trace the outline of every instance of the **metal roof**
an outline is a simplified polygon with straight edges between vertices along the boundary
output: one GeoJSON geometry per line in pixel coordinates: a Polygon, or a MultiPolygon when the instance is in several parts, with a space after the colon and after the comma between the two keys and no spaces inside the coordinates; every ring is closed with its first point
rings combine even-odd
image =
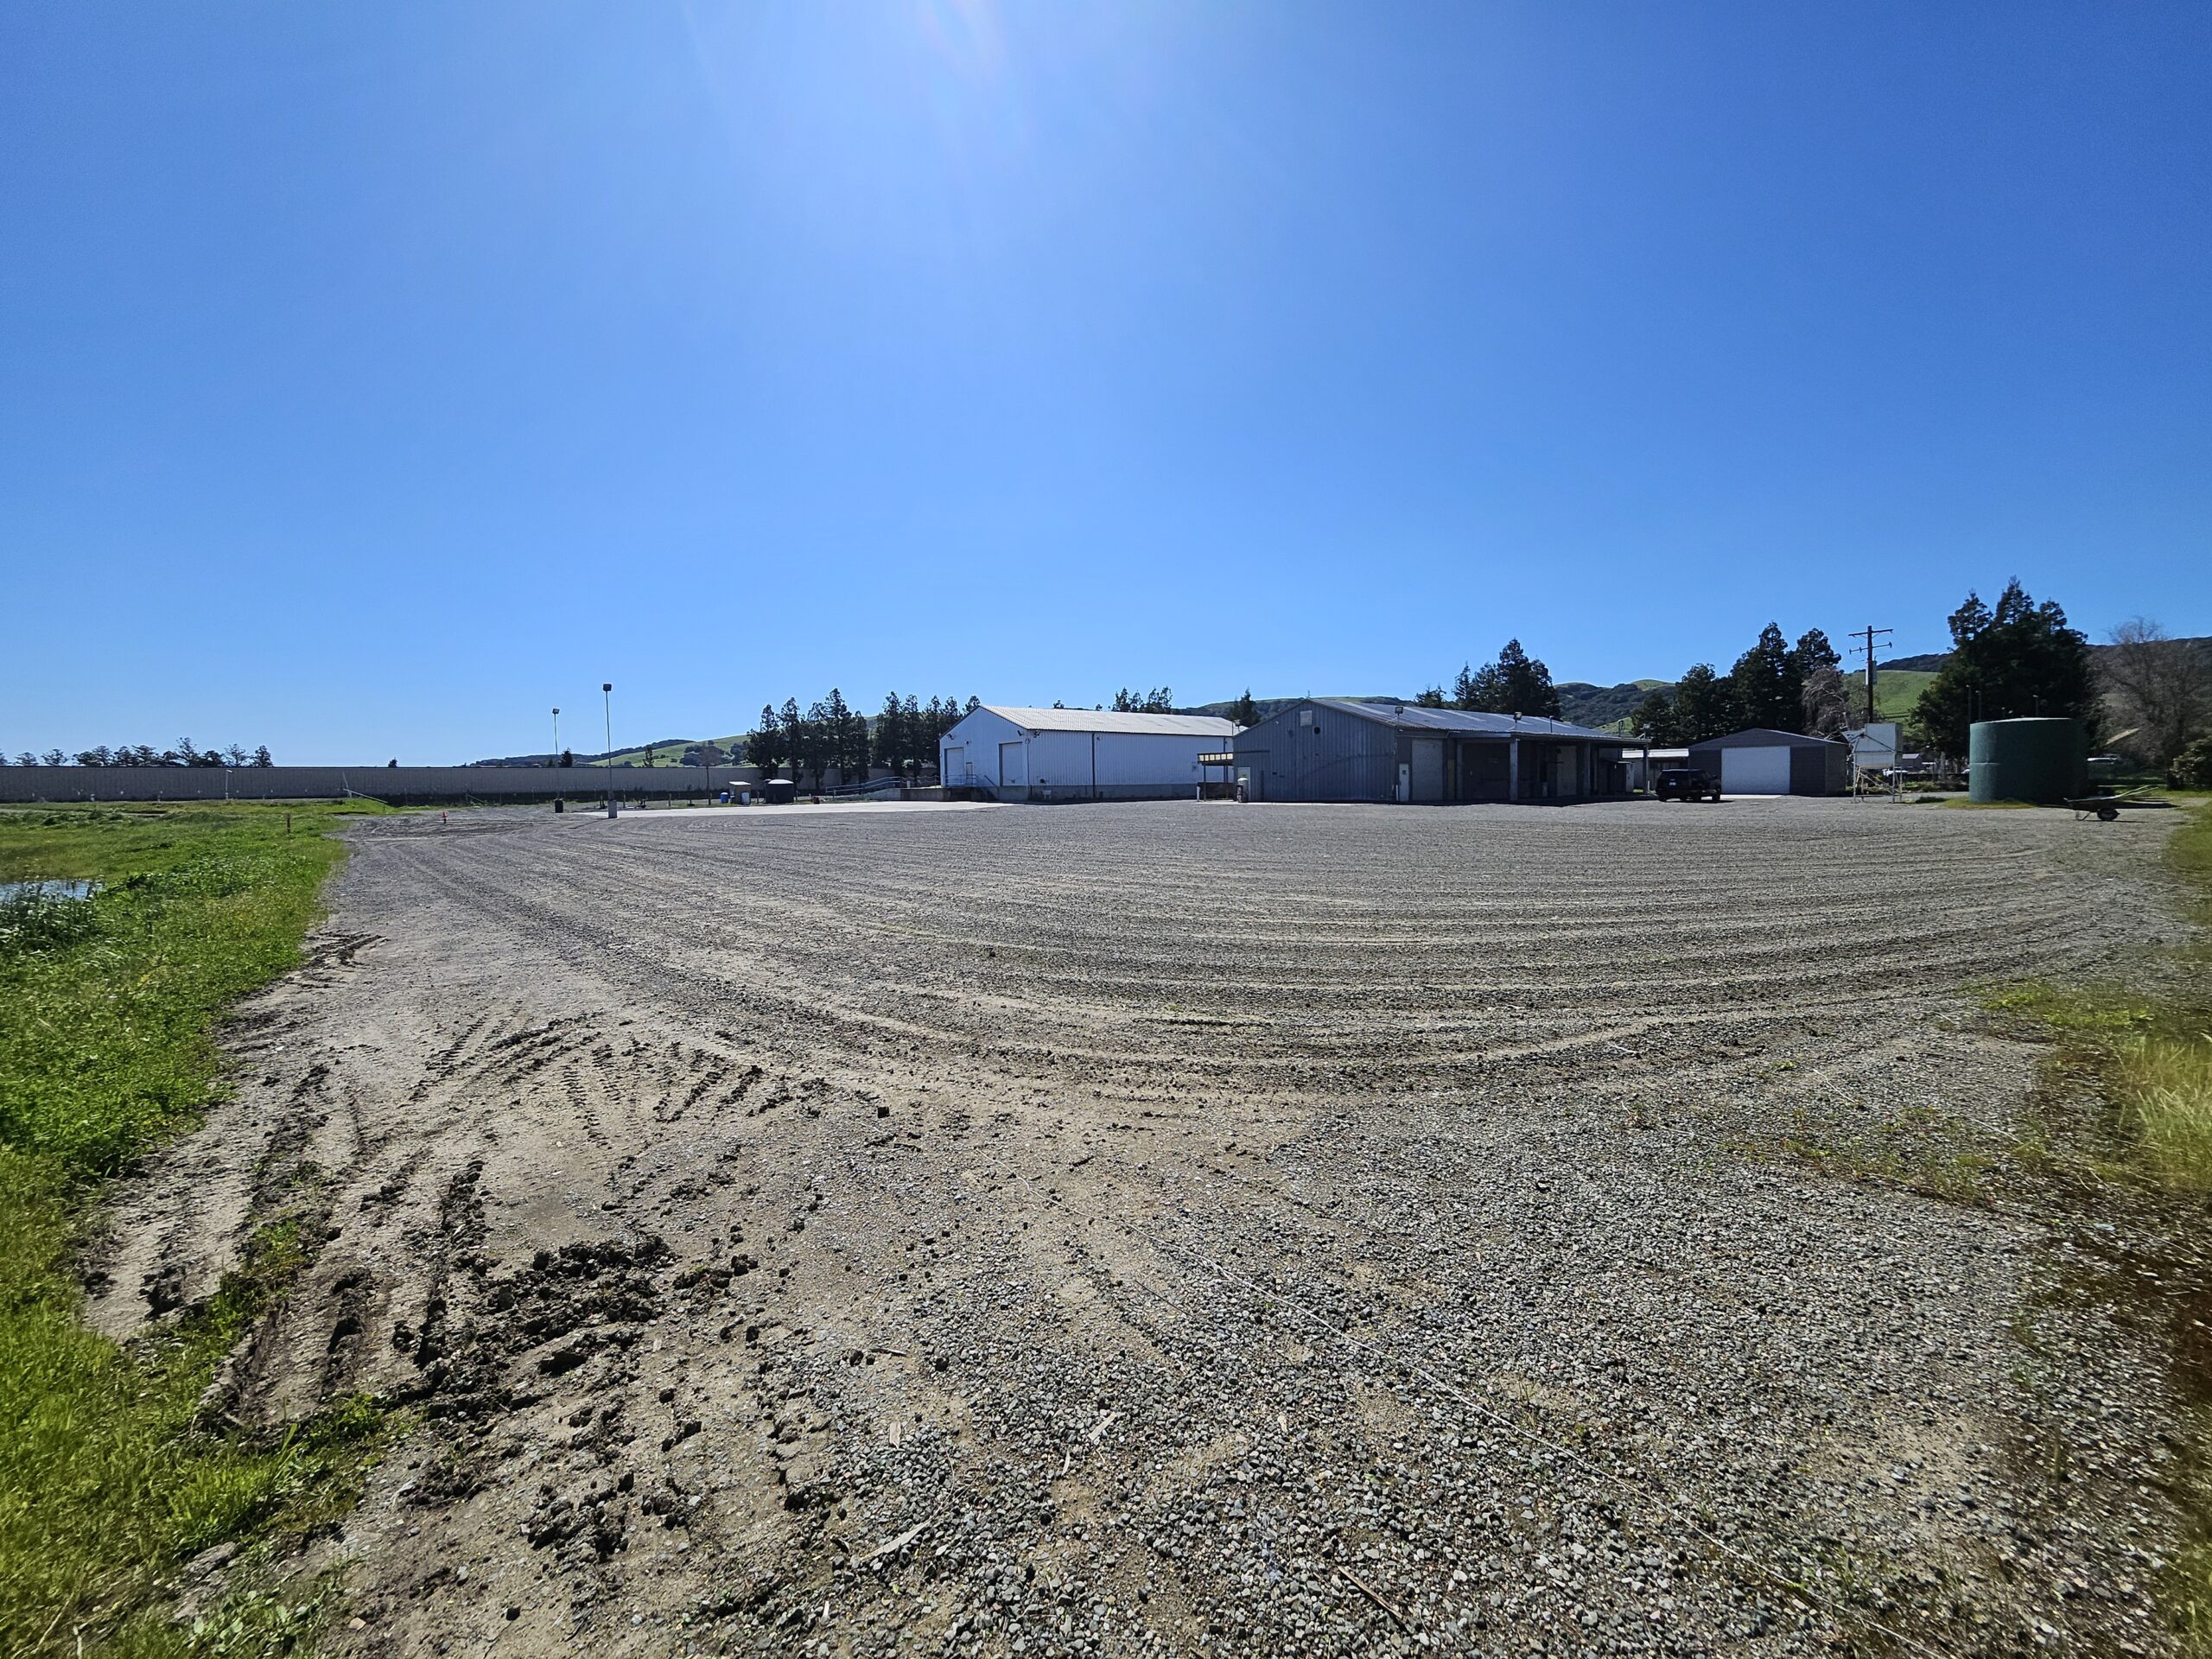
{"type": "Polygon", "coordinates": [[[1573,739],[1640,748],[1641,741],[1616,733],[1603,732],[1545,717],[1432,708],[1413,703],[1372,703],[1349,699],[1319,697],[1309,699],[1314,705],[1395,728],[1445,731],[1480,736],[1573,739]]]}
{"type": "Polygon", "coordinates": [[[1223,717],[1057,709],[1042,709],[985,704],[981,707],[1029,731],[1063,731],[1170,735],[1216,739],[1233,736],[1239,729],[1233,721],[1223,717]]]}
{"type": "Polygon", "coordinates": [[[1703,740],[1688,747],[1694,748],[1713,748],[1770,747],[1847,747],[1838,741],[1770,728],[1747,728],[1738,732],[1703,740]]]}

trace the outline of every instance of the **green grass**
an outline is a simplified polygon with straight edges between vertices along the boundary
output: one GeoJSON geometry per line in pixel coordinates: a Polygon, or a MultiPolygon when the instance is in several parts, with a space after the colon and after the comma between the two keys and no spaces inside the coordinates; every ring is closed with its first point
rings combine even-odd
{"type": "Polygon", "coordinates": [[[126,1348],[84,1329],[74,1260],[80,1219],[106,1179],[200,1116],[219,1084],[214,1025],[234,1000],[290,968],[342,846],[327,836],[339,809],[322,806],[280,806],[208,805],[0,810],[0,880],[74,876],[107,884],[90,899],[0,912],[0,1652],[15,1655],[289,1652],[309,1605],[249,1585],[194,1630],[168,1621],[162,1586],[184,1562],[215,1544],[248,1542],[329,1511],[372,1456],[380,1422],[368,1402],[354,1402],[272,1438],[200,1421],[200,1399],[223,1357],[308,1260],[312,1246],[296,1219],[271,1218],[210,1301],[126,1348]]]}
{"type": "MultiPolygon", "coordinates": [[[[679,766],[685,748],[696,742],[710,741],[721,746],[728,758],[718,765],[718,768],[744,765],[743,753],[747,734],[706,740],[680,740],[652,746],[651,764],[658,766],[679,766]]],[[[622,766],[643,767],[648,765],[648,749],[642,747],[614,752],[604,764],[619,768],[622,766]]],[[[598,771],[602,763],[595,760],[586,762],[580,758],[575,771],[598,771]]]]}
{"type": "MultiPolygon", "coordinates": [[[[2008,987],[1990,997],[1991,1007],[2032,1019],[2060,1038],[2071,1060],[2094,1075],[2114,1111],[2126,1166],[2156,1185],[2185,1195],[2212,1195],[2212,944],[2202,940],[2184,948],[2154,991],[2114,985],[2063,988],[2037,982],[2008,987]]],[[[2180,880],[2183,907],[2200,925],[2212,925],[2212,807],[2198,798],[2185,798],[2186,817],[2167,842],[2166,862],[2180,880]]]]}
{"type": "MultiPolygon", "coordinates": [[[[2012,987],[1991,998],[1993,1007],[2034,1020],[2057,1038],[2063,1065],[2094,1081],[2110,1110],[2110,1148],[2090,1154],[2091,1170],[2100,1182],[2125,1181],[2146,1198],[2169,1200],[2171,1224],[2187,1257],[2200,1256],[2207,1197],[2212,1197],[2212,943],[2201,936],[2147,978],[2151,988],[2110,985],[2076,988],[2037,983],[2012,987]]],[[[2212,1659],[2212,1378],[2203,1363],[2194,1309],[2212,1304],[2212,1283],[2203,1283],[2167,1309],[2175,1324],[2175,1372],[2180,1395],[2194,1403],[2184,1410],[2187,1446],[2174,1487],[2188,1538],[2159,1583],[2164,1607],[2184,1654],[2212,1659]]],[[[2167,842],[2166,861],[2179,882],[2183,909],[2202,926],[2212,926],[2212,801],[2177,797],[2189,814],[2167,842]]],[[[2177,1276],[2192,1270],[2184,1260],[2163,1269],[2177,1276]]]]}
{"type": "MultiPolygon", "coordinates": [[[[1933,671],[1881,669],[1877,673],[1876,688],[1877,715],[1880,720],[1904,721],[1910,718],[1920,695],[1936,677],[1933,671]]],[[[1864,669],[1845,674],[1854,721],[1864,716],[1864,669]]]]}

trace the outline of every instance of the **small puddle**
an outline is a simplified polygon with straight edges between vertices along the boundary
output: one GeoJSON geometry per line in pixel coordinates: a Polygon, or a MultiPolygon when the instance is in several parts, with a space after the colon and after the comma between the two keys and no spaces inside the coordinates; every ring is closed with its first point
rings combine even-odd
{"type": "Polygon", "coordinates": [[[97,891],[99,884],[86,880],[25,880],[0,882],[0,903],[21,898],[41,898],[50,900],[84,899],[97,891]]]}

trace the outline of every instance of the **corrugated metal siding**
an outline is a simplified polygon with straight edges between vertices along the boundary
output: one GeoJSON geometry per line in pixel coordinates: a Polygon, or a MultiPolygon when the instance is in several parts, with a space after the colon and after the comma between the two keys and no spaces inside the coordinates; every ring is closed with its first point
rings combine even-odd
{"type": "Polygon", "coordinates": [[[1791,793],[1813,795],[1840,793],[1848,786],[1848,753],[1840,745],[1824,744],[1815,747],[1802,747],[1792,749],[1791,793]]]}
{"type": "Polygon", "coordinates": [[[1304,702],[1237,735],[1234,746],[1242,764],[1255,764],[1264,775],[1264,799],[1281,801],[1389,801],[1395,798],[1401,735],[1395,728],[1328,705],[1304,702]]]}
{"type": "Polygon", "coordinates": [[[987,708],[980,708],[950,728],[940,741],[940,776],[949,783],[971,781],[976,785],[995,785],[998,783],[999,745],[1022,736],[1020,728],[987,708]],[[956,765],[951,771],[944,770],[947,750],[965,748],[964,761],[974,769],[970,777],[956,765]]]}
{"type": "Polygon", "coordinates": [[[1092,781],[1092,736],[1090,733],[1060,732],[1040,732],[1030,740],[1029,777],[1033,786],[1049,786],[1057,792],[1075,790],[1088,790],[1092,781]]]}
{"type": "MultiPolygon", "coordinates": [[[[1359,705],[1318,699],[1294,705],[1237,736],[1234,745],[1240,766],[1251,766],[1260,779],[1258,798],[1283,801],[1395,801],[1400,764],[1411,765],[1413,741],[1442,739],[1446,746],[1442,799],[1505,801],[1509,796],[1509,743],[1486,733],[1438,728],[1426,721],[1399,721],[1386,705],[1372,718],[1362,716],[1359,705]]],[[[1569,799],[1584,792],[1583,742],[1559,740],[1556,722],[1547,740],[1522,723],[1521,799],[1569,799]]],[[[1602,767],[1591,757],[1587,788],[1595,793],[1625,786],[1621,767],[1602,767]]]]}
{"type": "Polygon", "coordinates": [[[1077,798],[1094,791],[1110,798],[1139,798],[1145,793],[1185,795],[1206,777],[1197,755],[1222,747],[1220,738],[1143,733],[1055,731],[1035,734],[1027,739],[1027,785],[1033,793],[1048,790],[1052,799],[1077,798]]]}

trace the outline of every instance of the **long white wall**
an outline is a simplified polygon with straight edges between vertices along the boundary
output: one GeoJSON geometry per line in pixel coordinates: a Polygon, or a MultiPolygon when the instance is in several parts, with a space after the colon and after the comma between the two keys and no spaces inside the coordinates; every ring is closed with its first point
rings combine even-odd
{"type": "Polygon", "coordinates": [[[1196,758],[1199,753],[1227,749],[1229,739],[1147,734],[1049,732],[1038,734],[1028,741],[1030,785],[1109,788],[1139,785],[1194,785],[1205,779],[1196,758]]]}
{"type": "MultiPolygon", "coordinates": [[[[371,766],[355,768],[282,766],[262,768],[0,766],[0,802],[125,800],[330,799],[353,794],[383,799],[545,798],[557,793],[580,799],[605,795],[610,779],[620,796],[662,798],[702,797],[709,785],[706,770],[699,767],[389,767],[371,766]]],[[[712,785],[718,790],[735,780],[751,782],[759,775],[752,767],[715,767],[712,785]]]]}
{"type": "Polygon", "coordinates": [[[941,777],[949,785],[971,785],[988,788],[1026,787],[1033,796],[1083,795],[1095,787],[1100,791],[1185,793],[1206,779],[1198,754],[1228,749],[1230,739],[1143,733],[1052,731],[1030,734],[986,708],[968,715],[940,740],[941,777]],[[1011,745],[1019,766],[1006,766],[1007,747],[1011,745]]]}

